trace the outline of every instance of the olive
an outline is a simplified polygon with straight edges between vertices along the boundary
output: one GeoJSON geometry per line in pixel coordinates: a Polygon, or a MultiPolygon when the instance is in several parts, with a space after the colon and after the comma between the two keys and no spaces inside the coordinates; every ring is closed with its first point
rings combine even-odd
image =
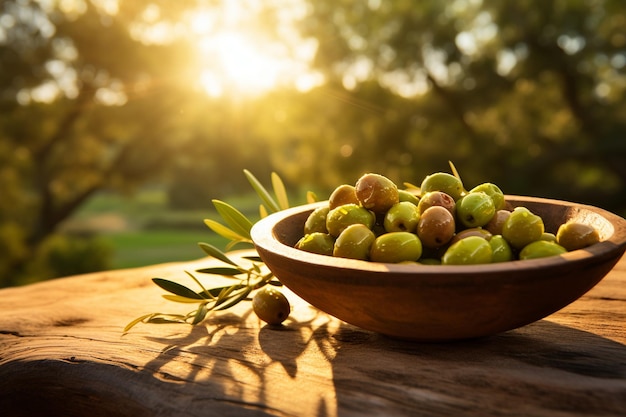
{"type": "Polygon", "coordinates": [[[308,216],[304,226],[304,235],[309,234],[315,232],[328,233],[326,225],[326,219],[329,212],[329,206],[323,206],[317,208],[308,216]]]}
{"type": "Polygon", "coordinates": [[[552,233],[548,232],[544,232],[541,237],[540,240],[548,241],[557,243],[556,239],[556,235],[552,233]]]}
{"type": "Polygon", "coordinates": [[[519,258],[520,260],[524,260],[540,258],[554,256],[562,254],[568,251],[562,246],[556,243],[543,240],[538,240],[528,244],[520,251],[519,258]]]}
{"type": "Polygon", "coordinates": [[[365,208],[355,204],[345,204],[329,211],[326,220],[326,226],[329,234],[336,237],[348,226],[351,224],[363,224],[367,226],[371,229],[374,224],[375,220],[374,214],[365,208]]]}
{"type": "Polygon", "coordinates": [[[428,208],[434,206],[442,206],[446,208],[453,215],[455,215],[455,210],[456,202],[450,195],[440,191],[431,191],[433,192],[428,192],[423,195],[418,204],[418,209],[420,214],[424,212],[428,208]]]}
{"type": "Polygon", "coordinates": [[[556,238],[557,243],[564,247],[569,251],[585,248],[586,247],[599,242],[600,238],[598,231],[593,227],[586,224],[575,222],[568,222],[561,225],[557,231],[556,238]]]}
{"type": "Polygon", "coordinates": [[[421,216],[417,228],[417,234],[424,246],[432,248],[438,248],[448,243],[454,235],[456,227],[453,215],[443,206],[433,206],[426,209],[421,216]]]}
{"type": "Polygon", "coordinates": [[[487,182],[479,185],[470,190],[469,193],[478,192],[484,192],[492,198],[496,211],[501,210],[505,208],[505,198],[503,193],[500,188],[496,185],[492,183],[487,182]]]}
{"type": "Polygon", "coordinates": [[[487,230],[480,227],[472,228],[465,229],[461,231],[454,235],[449,244],[453,244],[462,239],[466,238],[470,236],[478,236],[483,238],[489,241],[493,237],[492,233],[487,230]]]}
{"type": "Polygon", "coordinates": [[[501,209],[496,211],[496,212],[492,218],[484,227],[487,230],[494,235],[502,234],[502,228],[504,223],[508,217],[511,213],[510,211],[505,209],[501,209]]]}
{"type": "Polygon", "coordinates": [[[399,193],[396,184],[388,178],[378,174],[368,173],[360,177],[355,184],[355,192],[358,199],[363,207],[376,213],[384,213],[388,210],[395,204],[399,202],[399,193]]]}
{"type": "Polygon", "coordinates": [[[525,207],[516,207],[511,213],[504,223],[502,230],[502,235],[514,249],[520,250],[533,241],[540,240],[545,230],[543,220],[525,207]]]}
{"type": "Polygon", "coordinates": [[[332,236],[326,233],[316,232],[304,235],[296,244],[295,248],[312,253],[314,253],[331,256],[333,255],[333,251],[335,240],[332,236]]]}
{"type": "Polygon", "coordinates": [[[345,204],[359,204],[359,200],[357,199],[354,186],[348,184],[344,184],[335,188],[331,194],[328,201],[330,210],[332,209],[345,204]]]}
{"type": "Polygon", "coordinates": [[[397,263],[405,261],[416,261],[421,257],[422,251],[422,245],[417,235],[409,232],[389,232],[377,237],[373,243],[370,252],[370,260],[375,262],[392,263],[397,263]]]}
{"type": "Polygon", "coordinates": [[[487,224],[493,217],[496,211],[492,198],[484,192],[474,192],[466,195],[456,202],[456,215],[461,224],[468,228],[483,226],[487,224]]]}
{"type": "Polygon", "coordinates": [[[385,214],[383,223],[385,231],[389,232],[400,231],[405,231],[415,233],[420,217],[418,210],[416,205],[410,202],[399,202],[393,205],[385,214]]]}
{"type": "Polygon", "coordinates": [[[512,250],[508,242],[500,235],[495,235],[490,238],[489,243],[491,247],[492,251],[492,262],[494,263],[511,261],[514,260],[514,255],[512,250]]]}
{"type": "Polygon", "coordinates": [[[266,323],[275,325],[280,324],[289,316],[291,309],[289,301],[282,292],[273,287],[268,287],[258,291],[254,296],[252,302],[253,310],[258,317],[266,323]]]}
{"type": "Polygon", "coordinates": [[[414,192],[407,190],[403,190],[399,189],[398,191],[399,199],[400,202],[405,201],[410,202],[418,206],[420,199],[414,192]]]}
{"type": "Polygon", "coordinates": [[[335,242],[332,255],[336,257],[365,260],[369,260],[369,254],[372,244],[376,238],[375,234],[366,226],[362,224],[352,224],[345,228],[338,237],[335,242]]]}
{"type": "Polygon", "coordinates": [[[469,236],[453,244],[447,249],[442,258],[442,265],[462,265],[483,264],[492,262],[492,251],[491,246],[487,240],[478,236],[469,236]]]}
{"type": "Polygon", "coordinates": [[[460,179],[450,174],[442,172],[438,172],[426,176],[423,180],[420,187],[423,196],[426,192],[437,191],[441,191],[451,196],[455,201],[461,198],[461,196],[466,192],[460,179]]]}

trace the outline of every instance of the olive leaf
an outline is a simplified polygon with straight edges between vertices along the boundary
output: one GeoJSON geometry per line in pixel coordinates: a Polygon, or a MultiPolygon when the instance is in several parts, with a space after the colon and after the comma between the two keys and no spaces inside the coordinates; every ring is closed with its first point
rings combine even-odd
{"type": "Polygon", "coordinates": [[[270,212],[277,212],[281,209],[274,199],[270,194],[254,175],[247,170],[244,170],[244,173],[251,185],[263,202],[267,207],[270,212]]]}
{"type": "MultiPolygon", "coordinates": [[[[220,276],[236,280],[233,285],[206,288],[196,276],[186,270],[185,272],[201,289],[197,292],[184,285],[162,278],[153,278],[152,281],[168,293],[161,295],[168,301],[186,304],[197,304],[196,309],[186,314],[152,313],[140,316],[126,325],[124,334],[139,323],[185,323],[195,325],[203,321],[210,312],[227,309],[244,300],[249,300],[252,292],[266,285],[281,286],[280,281],[270,272],[263,268],[263,261],[258,255],[241,257],[250,265],[240,265],[228,256],[225,252],[208,243],[198,242],[199,247],[208,255],[227,265],[196,269],[197,273],[220,276]]],[[[212,202],[224,223],[211,219],[204,219],[204,224],[217,234],[229,240],[226,251],[238,243],[253,243],[250,234],[253,224],[242,212],[226,202],[215,199],[212,202]]],[[[259,208],[260,217],[264,219],[268,214],[290,207],[286,189],[282,180],[276,173],[271,173],[271,181],[275,199],[250,171],[244,170],[245,175],[262,203],[259,208]]],[[[312,193],[307,193],[307,202],[317,201],[317,197],[312,193]]]]}
{"type": "Polygon", "coordinates": [[[204,297],[192,290],[182,285],[175,282],[160,278],[153,278],[152,281],[157,285],[163,289],[173,294],[187,298],[199,300],[202,300],[206,297],[204,297]]]}
{"type": "Polygon", "coordinates": [[[278,202],[279,208],[282,210],[289,208],[289,202],[286,190],[283,182],[279,176],[274,172],[272,172],[271,177],[272,186],[278,202]]]}
{"type": "Polygon", "coordinates": [[[218,213],[231,229],[241,236],[251,241],[250,233],[253,223],[238,210],[231,205],[220,200],[213,199],[212,201],[218,213]]]}

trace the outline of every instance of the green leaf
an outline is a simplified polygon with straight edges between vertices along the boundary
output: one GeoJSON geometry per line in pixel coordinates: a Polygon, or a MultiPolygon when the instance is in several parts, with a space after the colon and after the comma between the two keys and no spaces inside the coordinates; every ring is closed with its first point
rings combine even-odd
{"type": "Polygon", "coordinates": [[[268,216],[269,214],[266,208],[262,203],[259,207],[259,214],[262,219],[268,216]]]}
{"type": "Polygon", "coordinates": [[[278,202],[279,207],[284,210],[290,207],[289,205],[288,196],[283,182],[279,175],[274,172],[272,172],[271,176],[272,186],[278,202]]]}
{"type": "MultiPolygon", "coordinates": [[[[171,294],[163,294],[162,297],[170,301],[181,303],[197,303],[201,301],[195,298],[189,298],[171,294]]],[[[204,298],[201,299],[204,300],[204,298]]]]}
{"type": "Polygon", "coordinates": [[[244,256],[241,258],[254,262],[263,262],[260,256],[256,255],[246,255],[248,256],[244,256]]]}
{"type": "Polygon", "coordinates": [[[208,309],[206,304],[201,304],[203,305],[200,305],[194,316],[194,318],[191,324],[195,325],[201,322],[206,316],[209,310],[208,309]]]}
{"type": "Polygon", "coordinates": [[[192,290],[182,285],[175,282],[160,278],[153,278],[152,281],[157,285],[163,289],[173,294],[187,298],[199,300],[203,300],[205,298],[200,295],[192,290]]]}
{"type": "Polygon", "coordinates": [[[123,330],[123,334],[124,333],[128,332],[131,328],[149,318],[155,315],[157,313],[151,313],[144,315],[137,318],[127,324],[123,330]]]}
{"type": "Polygon", "coordinates": [[[205,219],[204,222],[209,228],[219,235],[227,239],[232,240],[239,240],[245,237],[236,232],[229,228],[216,221],[209,219],[205,219]]]}
{"type": "Polygon", "coordinates": [[[226,267],[211,267],[198,269],[197,268],[196,272],[216,275],[228,276],[232,276],[239,275],[243,273],[242,271],[236,268],[226,267]]]}
{"type": "Polygon", "coordinates": [[[181,315],[165,314],[157,313],[146,321],[147,323],[156,324],[186,324],[185,316],[181,315]]]}
{"type": "Polygon", "coordinates": [[[213,245],[201,242],[197,244],[206,254],[233,266],[237,267],[238,265],[233,261],[223,252],[219,249],[213,245]]]}
{"type": "Polygon", "coordinates": [[[314,203],[319,201],[317,196],[314,192],[310,191],[308,191],[306,195],[306,199],[307,203],[314,203]]]}
{"type": "Polygon", "coordinates": [[[214,199],[212,201],[217,211],[231,229],[241,236],[250,239],[250,230],[254,224],[249,219],[238,210],[231,205],[220,200],[214,199]]]}
{"type": "Polygon", "coordinates": [[[244,170],[245,175],[255,191],[267,207],[270,212],[276,212],[280,210],[278,205],[267,190],[263,186],[250,171],[244,170]]]}
{"type": "Polygon", "coordinates": [[[216,302],[214,309],[219,311],[220,310],[224,310],[229,308],[235,305],[244,299],[249,295],[253,288],[246,286],[242,291],[224,299],[224,301],[220,302],[216,302]]]}
{"type": "Polygon", "coordinates": [[[459,173],[458,172],[455,166],[452,161],[448,161],[452,172],[454,176],[462,182],[462,180],[459,173]]]}

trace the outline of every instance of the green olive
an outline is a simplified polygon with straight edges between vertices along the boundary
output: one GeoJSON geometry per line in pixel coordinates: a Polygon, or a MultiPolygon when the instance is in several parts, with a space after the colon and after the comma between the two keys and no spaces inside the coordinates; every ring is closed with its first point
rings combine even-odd
{"type": "Polygon", "coordinates": [[[376,238],[375,234],[366,226],[362,224],[352,224],[345,228],[338,237],[335,242],[333,252],[333,256],[353,259],[368,260],[371,246],[376,238]]]}
{"type": "Polygon", "coordinates": [[[451,196],[455,201],[461,198],[461,196],[466,192],[460,179],[450,174],[442,172],[437,172],[425,177],[421,184],[420,188],[423,196],[426,192],[437,191],[441,191],[451,196]]]}
{"type": "Polygon", "coordinates": [[[447,249],[442,258],[442,265],[463,265],[484,264],[492,262],[492,251],[491,246],[487,240],[478,236],[469,236],[453,244],[447,249]]]}
{"type": "Polygon", "coordinates": [[[329,212],[329,206],[323,206],[317,208],[308,216],[304,226],[304,235],[316,232],[324,233],[328,233],[326,225],[326,219],[329,212]]]}
{"type": "Polygon", "coordinates": [[[513,252],[508,242],[500,235],[493,235],[489,241],[489,243],[492,249],[492,262],[494,263],[511,261],[515,259],[513,252]]]}
{"type": "Polygon", "coordinates": [[[556,243],[543,240],[538,240],[528,244],[520,251],[519,258],[520,260],[524,260],[541,258],[545,257],[556,256],[567,252],[567,250],[562,246],[556,243]]]}
{"type": "Polygon", "coordinates": [[[469,193],[478,192],[484,192],[492,198],[496,211],[504,209],[505,205],[505,198],[503,193],[500,188],[496,185],[492,183],[483,183],[473,188],[469,193]]]}
{"type": "Polygon", "coordinates": [[[280,324],[289,316],[291,309],[289,301],[282,292],[273,287],[266,287],[266,288],[258,291],[254,296],[252,302],[253,310],[258,317],[265,322],[273,325],[280,324]]]}
{"type": "Polygon", "coordinates": [[[316,232],[304,235],[296,244],[295,248],[312,253],[332,256],[335,240],[332,236],[326,233],[316,232]]]}
{"type": "Polygon", "coordinates": [[[400,202],[405,201],[410,202],[418,206],[420,199],[414,192],[407,190],[403,190],[399,189],[398,191],[399,199],[400,202]]]}
{"type": "Polygon", "coordinates": [[[416,205],[410,202],[399,202],[393,205],[385,214],[383,222],[384,228],[386,232],[403,231],[415,233],[420,217],[418,210],[416,205]]]}
{"type": "Polygon", "coordinates": [[[584,248],[600,241],[600,237],[598,231],[593,227],[586,224],[575,222],[568,222],[561,225],[557,231],[556,238],[557,243],[564,247],[569,251],[571,251],[584,248]]]}
{"type": "Polygon", "coordinates": [[[416,261],[421,257],[422,251],[422,245],[417,235],[409,232],[390,232],[377,237],[373,243],[370,252],[370,260],[375,262],[392,263],[397,263],[405,261],[416,261]]]}
{"type": "Polygon", "coordinates": [[[329,234],[336,237],[348,226],[351,224],[363,224],[367,226],[371,229],[373,227],[375,220],[374,214],[365,208],[356,204],[346,204],[330,210],[326,219],[326,226],[329,234]]]}
{"type": "Polygon", "coordinates": [[[543,220],[525,207],[516,207],[505,221],[502,230],[502,235],[509,243],[514,248],[520,250],[531,242],[540,240],[545,230],[543,220]]]}
{"type": "Polygon", "coordinates": [[[496,212],[493,200],[490,196],[483,192],[480,191],[467,194],[457,201],[456,208],[456,216],[462,225],[469,228],[484,226],[492,219],[496,212]]]}

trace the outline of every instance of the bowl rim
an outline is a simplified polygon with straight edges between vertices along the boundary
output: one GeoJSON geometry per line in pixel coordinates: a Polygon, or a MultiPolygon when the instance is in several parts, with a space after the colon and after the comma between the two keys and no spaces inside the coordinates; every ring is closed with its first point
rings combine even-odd
{"type": "Polygon", "coordinates": [[[347,270],[402,274],[412,275],[419,274],[449,275],[453,276],[513,272],[541,270],[548,268],[557,268],[579,262],[588,262],[593,259],[599,261],[615,256],[626,249],[626,220],[616,214],[595,206],[545,198],[511,195],[506,195],[507,201],[513,201],[518,205],[523,202],[560,205],[593,212],[608,221],[613,226],[613,233],[606,239],[589,247],[568,252],[561,255],[528,260],[517,260],[499,263],[471,265],[421,265],[401,264],[383,263],[335,257],[302,251],[281,242],[277,239],[274,229],[277,224],[293,216],[312,211],[329,202],[323,201],[301,205],[270,214],[255,223],[250,232],[255,247],[286,258],[306,260],[306,263],[327,268],[339,268],[347,270]]]}

